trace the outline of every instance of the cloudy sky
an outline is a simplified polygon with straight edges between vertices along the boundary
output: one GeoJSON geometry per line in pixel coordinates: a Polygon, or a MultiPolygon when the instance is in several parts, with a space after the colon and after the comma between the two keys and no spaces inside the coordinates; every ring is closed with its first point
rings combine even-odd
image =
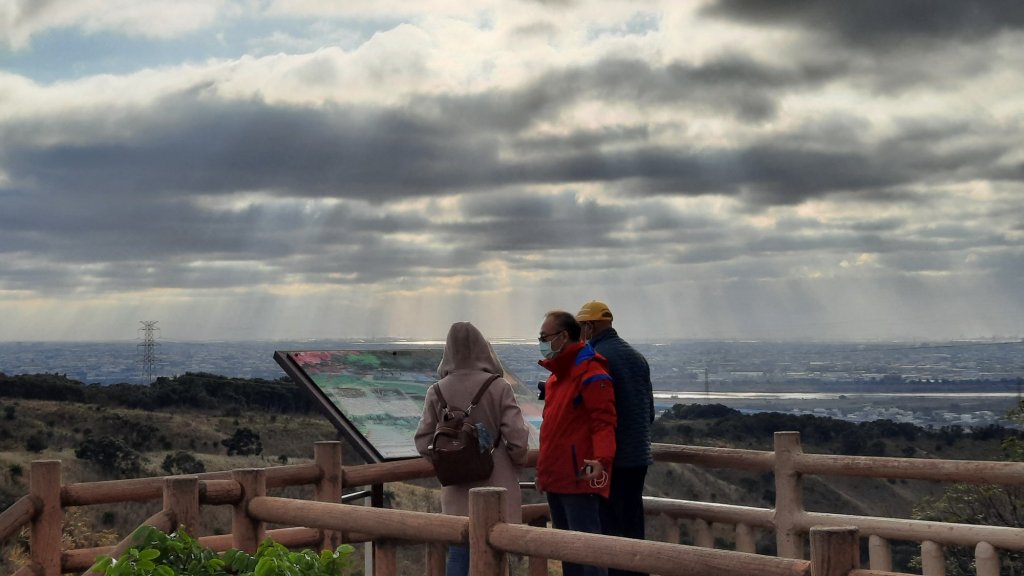
{"type": "Polygon", "coordinates": [[[600,299],[610,303],[620,332],[632,338],[871,339],[1020,338],[1024,330],[1024,4],[1018,0],[711,0],[706,2],[574,0],[382,0],[371,2],[300,0],[0,0],[0,340],[135,339],[140,320],[158,320],[162,338],[181,340],[377,337],[443,338],[451,321],[472,320],[491,338],[535,336],[543,311],[600,299]]]}

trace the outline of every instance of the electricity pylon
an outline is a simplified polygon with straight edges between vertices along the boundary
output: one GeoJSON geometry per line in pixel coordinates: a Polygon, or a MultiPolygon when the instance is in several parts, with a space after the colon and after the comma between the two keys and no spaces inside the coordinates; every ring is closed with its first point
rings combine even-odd
{"type": "Polygon", "coordinates": [[[158,345],[155,334],[160,330],[156,327],[157,321],[139,321],[144,326],[138,330],[142,333],[141,339],[142,341],[138,346],[140,353],[140,361],[142,368],[144,384],[150,384],[154,381],[154,377],[156,361],[155,347],[158,345]]]}

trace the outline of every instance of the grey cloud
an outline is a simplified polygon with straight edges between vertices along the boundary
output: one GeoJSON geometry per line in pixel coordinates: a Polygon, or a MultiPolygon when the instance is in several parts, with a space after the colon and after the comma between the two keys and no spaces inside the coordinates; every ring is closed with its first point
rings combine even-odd
{"type": "MultiPolygon", "coordinates": [[[[516,140],[518,129],[504,133],[493,126],[474,126],[459,107],[449,109],[450,116],[412,115],[404,111],[329,108],[320,110],[273,107],[257,103],[212,104],[185,97],[166,101],[158,120],[144,116],[125,119],[126,126],[137,126],[137,137],[121,141],[43,147],[18,144],[18,138],[6,139],[0,154],[6,172],[27,191],[62,190],[61,203],[77,204],[82,212],[126,210],[142,202],[165,209],[178,197],[263,190],[282,196],[355,198],[380,203],[394,199],[535,184],[607,183],[626,193],[682,195],[721,194],[740,197],[754,207],[795,203],[829,194],[855,192],[862,198],[900,198],[898,187],[911,182],[936,182],[984,177],[1005,151],[1004,141],[986,142],[984,126],[974,127],[974,141],[962,141],[964,132],[953,125],[925,130],[914,126],[882,143],[853,145],[849,134],[837,145],[820,132],[798,131],[736,149],[667,147],[648,144],[646,128],[625,126],[602,132],[583,132],[562,138],[516,140]]],[[[2,128],[14,136],[31,131],[31,124],[2,128]]]]}
{"type": "Polygon", "coordinates": [[[508,131],[522,130],[537,122],[554,116],[569,105],[586,100],[599,100],[651,106],[691,105],[723,112],[745,120],[762,120],[775,115],[777,99],[786,91],[822,85],[841,76],[842,67],[834,62],[797,64],[785,68],[768,65],[743,55],[725,54],[698,65],[676,62],[663,66],[654,66],[641,60],[626,58],[607,58],[590,65],[545,73],[522,88],[467,96],[441,97],[422,103],[426,109],[466,125],[508,131]]]}
{"type": "Polygon", "coordinates": [[[889,217],[890,218],[866,219],[849,223],[849,229],[856,232],[869,232],[873,233],[894,232],[899,230],[904,227],[907,223],[906,219],[889,217]]]}
{"type": "Polygon", "coordinates": [[[659,202],[648,202],[641,204],[634,204],[629,207],[630,216],[636,223],[631,227],[635,233],[673,231],[689,235],[697,234],[716,237],[720,236],[722,228],[728,223],[702,214],[684,213],[672,207],[659,202]]]}
{"type": "MultiPolygon", "coordinates": [[[[31,181],[42,187],[71,190],[83,195],[102,194],[105,198],[202,192],[211,193],[261,189],[306,195],[352,197],[378,201],[430,193],[485,177],[479,170],[494,164],[495,146],[469,133],[457,132],[440,122],[423,122],[401,112],[366,109],[338,109],[314,110],[269,106],[258,103],[210,103],[184,96],[167,98],[158,108],[159,118],[141,116],[125,120],[138,126],[135,137],[125,141],[57,145],[49,148],[3,146],[0,159],[15,181],[31,181]]],[[[5,127],[5,132],[31,131],[31,126],[5,127]]],[[[87,132],[91,126],[84,122],[78,129],[87,132]]]]}
{"type": "Polygon", "coordinates": [[[579,130],[564,136],[525,136],[511,143],[510,146],[520,157],[541,156],[552,154],[561,154],[568,150],[599,150],[606,146],[636,145],[645,143],[650,138],[650,129],[646,126],[619,126],[595,130],[579,130]]]}
{"type": "Polygon", "coordinates": [[[983,41],[1005,31],[1019,31],[1024,28],[1024,4],[1016,0],[903,0],[895,2],[887,0],[863,0],[852,2],[841,0],[789,0],[766,2],[755,0],[718,0],[704,10],[706,14],[758,25],[775,25],[801,28],[807,32],[827,35],[851,47],[882,51],[897,50],[909,47],[930,47],[939,42],[954,40],[966,43],[983,41]]]}
{"type": "MultiPolygon", "coordinates": [[[[659,196],[726,195],[752,210],[824,197],[862,202],[928,202],[927,195],[908,191],[914,186],[958,183],[1009,175],[1002,165],[1013,130],[955,121],[898,123],[891,139],[876,143],[865,137],[869,126],[860,118],[835,118],[841,133],[809,126],[733,148],[652,145],[652,127],[624,125],[601,131],[584,130],[561,137],[520,137],[523,129],[580,98],[627,99],[639,93],[625,85],[637,78],[647,81],[646,102],[668,102],[687,83],[673,83],[671,72],[617,60],[607,72],[588,71],[552,76],[551,91],[534,110],[514,91],[443,100],[427,99],[396,110],[351,107],[289,108],[254,102],[221,103],[193,92],[173,95],[152,112],[117,113],[117,122],[134,135],[120,140],[101,137],[104,118],[49,118],[46,124],[64,126],[79,144],[41,145],[30,138],[39,126],[28,122],[0,125],[0,164],[13,183],[0,188],[0,251],[5,255],[46,254],[48,259],[4,272],[3,286],[75,287],[84,263],[95,286],[241,286],[273,281],[285,271],[316,282],[364,283],[408,278],[411,283],[447,271],[466,271],[494,255],[535,267],[536,260],[516,260],[524,251],[554,255],[561,249],[623,250],[606,265],[628,267],[669,246],[666,257],[684,265],[730,261],[743,251],[761,254],[805,253],[813,247],[887,253],[1007,245],[997,230],[972,242],[965,238],[913,236],[900,220],[854,220],[843,230],[816,230],[814,221],[783,222],[806,232],[806,238],[754,237],[729,223],[657,210],[659,196]],[[391,200],[459,194],[463,220],[435,224],[429,216],[394,212],[391,200]],[[252,191],[294,200],[291,205],[257,203],[242,210],[210,212],[193,200],[252,191]],[[635,204],[606,204],[580,200],[570,189],[578,183],[597,183],[635,204]],[[321,197],[368,203],[374,210],[351,211],[347,204],[310,214],[301,209],[300,200],[321,197]],[[423,233],[441,245],[400,245],[388,236],[400,231],[423,233]],[[260,262],[261,269],[186,266],[191,261],[260,262]],[[528,193],[531,185],[562,186],[568,191],[553,196],[528,193]],[[557,90],[557,77],[571,79],[557,90]],[[79,136],[96,133],[92,142],[79,136]]],[[[757,65],[743,61],[683,73],[729,86],[757,76],[757,65]]],[[[823,82],[826,77],[808,73],[769,86],[769,92],[784,90],[788,82],[823,82]]]]}
{"type": "Polygon", "coordinates": [[[975,228],[957,223],[947,223],[936,225],[930,225],[922,227],[917,233],[922,238],[938,240],[957,240],[974,239],[986,236],[983,234],[979,235],[979,231],[975,228]]]}
{"type": "Polygon", "coordinates": [[[945,272],[961,268],[963,264],[962,259],[953,253],[938,251],[933,252],[902,252],[884,255],[882,261],[889,268],[907,273],[934,272],[945,272]]]}
{"type": "Polygon", "coordinates": [[[572,191],[552,196],[521,193],[505,195],[472,196],[461,200],[462,212],[467,221],[444,226],[444,230],[454,238],[470,239],[468,243],[490,251],[515,251],[575,247],[612,247],[620,243],[611,236],[622,228],[627,213],[621,208],[599,204],[593,201],[580,201],[572,191]]]}
{"type": "Polygon", "coordinates": [[[636,251],[619,250],[613,251],[603,249],[591,250],[583,246],[567,251],[553,251],[546,253],[542,259],[532,258],[525,254],[512,253],[505,256],[504,261],[514,268],[532,272],[539,271],[557,273],[546,280],[546,284],[557,289],[565,287],[566,279],[565,274],[570,273],[579,275],[588,274],[600,276],[611,273],[617,273],[644,266],[647,262],[649,255],[636,251]]]}
{"type": "Polygon", "coordinates": [[[284,269],[299,275],[308,273],[301,264],[309,256],[335,267],[329,271],[358,270],[350,281],[401,275],[409,262],[430,263],[429,253],[421,248],[389,246],[380,239],[396,232],[418,232],[426,227],[422,216],[388,213],[382,210],[355,213],[343,206],[311,214],[298,201],[281,208],[258,204],[236,212],[211,212],[184,201],[165,202],[136,199],[129,204],[115,202],[82,212],[83,202],[66,202],[58,195],[43,214],[37,210],[20,213],[20,228],[0,227],[0,250],[8,261],[24,259],[24,267],[6,269],[3,281],[8,288],[24,284],[20,279],[42,274],[50,275],[50,282],[35,284],[51,290],[74,288],[81,282],[80,274],[88,274],[92,286],[116,289],[121,286],[200,287],[245,286],[276,282],[284,269]],[[199,267],[185,265],[191,261],[207,262],[199,267]],[[405,253],[416,253],[398,262],[405,253]]]}
{"type": "Polygon", "coordinates": [[[914,169],[871,156],[869,151],[824,151],[778,147],[765,144],[737,150],[708,150],[694,151],[649,147],[625,152],[581,154],[569,154],[537,161],[530,169],[538,181],[592,181],[619,182],[619,190],[646,195],[689,195],[720,194],[740,197],[755,206],[795,204],[810,198],[848,190],[876,189],[910,182],[916,174],[914,169]]]}
{"type": "Polygon", "coordinates": [[[835,253],[860,252],[881,253],[920,248],[922,243],[911,239],[870,234],[851,234],[840,232],[829,232],[807,237],[778,234],[767,235],[749,242],[746,246],[746,253],[781,253],[806,252],[826,250],[835,253]]]}
{"type": "Polygon", "coordinates": [[[1024,284],[1024,253],[1019,250],[1005,250],[1001,251],[983,251],[978,253],[973,265],[980,270],[984,270],[993,273],[997,284],[1014,287],[1016,291],[1015,297],[1019,299],[1020,289],[1024,284]]]}
{"type": "Polygon", "coordinates": [[[428,283],[439,277],[471,272],[482,259],[482,254],[474,247],[457,243],[451,244],[444,248],[434,248],[408,244],[400,244],[380,238],[370,237],[365,241],[347,248],[319,251],[307,261],[306,267],[300,265],[297,270],[307,275],[309,279],[324,283],[361,284],[382,283],[392,283],[401,279],[415,283],[428,283]],[[332,273],[342,275],[340,279],[331,278],[332,273]]]}
{"type": "Polygon", "coordinates": [[[671,261],[680,264],[700,264],[726,262],[743,255],[739,247],[733,246],[720,246],[704,246],[688,247],[685,249],[672,254],[671,261]]]}

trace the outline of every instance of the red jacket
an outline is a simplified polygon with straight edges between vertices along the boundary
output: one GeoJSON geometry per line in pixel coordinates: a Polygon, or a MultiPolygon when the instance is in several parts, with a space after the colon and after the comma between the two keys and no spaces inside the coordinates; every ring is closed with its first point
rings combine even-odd
{"type": "Polygon", "coordinates": [[[554,358],[539,361],[540,365],[552,372],[545,383],[543,418],[540,430],[540,447],[536,470],[538,487],[544,491],[563,494],[582,493],[596,493],[608,498],[610,480],[601,488],[592,487],[589,480],[578,479],[578,472],[584,465],[584,459],[597,459],[610,475],[616,449],[615,436],[616,417],[613,387],[605,359],[599,355],[587,344],[575,343],[554,358]]]}

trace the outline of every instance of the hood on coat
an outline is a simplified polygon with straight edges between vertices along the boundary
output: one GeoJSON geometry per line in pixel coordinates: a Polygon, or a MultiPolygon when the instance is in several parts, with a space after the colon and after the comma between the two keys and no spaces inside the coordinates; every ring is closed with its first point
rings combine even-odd
{"type": "Polygon", "coordinates": [[[438,379],[442,379],[456,371],[479,371],[502,375],[503,371],[499,360],[492,347],[477,328],[468,322],[456,322],[451,327],[448,333],[442,359],[438,367],[437,374],[438,379]]]}

